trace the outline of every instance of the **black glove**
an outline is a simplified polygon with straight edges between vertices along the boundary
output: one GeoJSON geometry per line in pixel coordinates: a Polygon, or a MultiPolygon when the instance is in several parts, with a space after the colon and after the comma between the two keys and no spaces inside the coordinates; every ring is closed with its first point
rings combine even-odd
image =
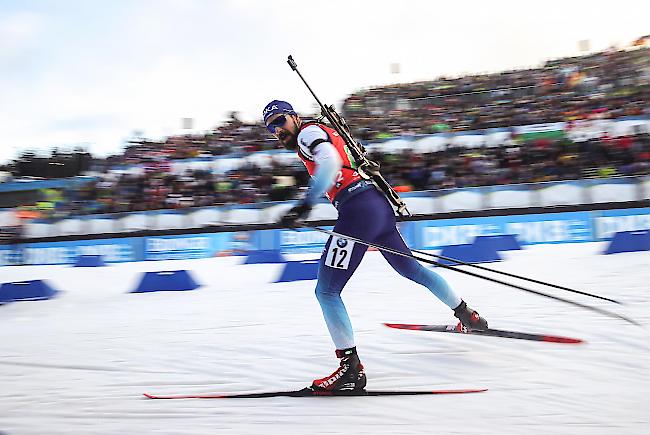
{"type": "Polygon", "coordinates": [[[280,219],[280,223],[282,227],[294,228],[298,227],[297,222],[305,219],[313,208],[314,207],[303,200],[293,207],[280,219]]]}

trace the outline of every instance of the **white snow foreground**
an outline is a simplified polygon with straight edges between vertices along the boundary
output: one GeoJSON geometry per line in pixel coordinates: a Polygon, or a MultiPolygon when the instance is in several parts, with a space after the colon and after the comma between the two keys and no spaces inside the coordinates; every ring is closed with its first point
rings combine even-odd
{"type": "Polygon", "coordinates": [[[458,292],[496,328],[564,335],[585,339],[587,344],[569,345],[388,329],[381,323],[453,323],[452,313],[425,289],[398,276],[377,252],[369,252],[343,294],[355,328],[358,350],[368,373],[368,389],[489,388],[489,392],[469,395],[357,398],[290,398],[219,400],[147,400],[141,393],[178,394],[244,392],[298,389],[333,371],[338,364],[314,294],[315,280],[274,284],[283,265],[241,265],[242,257],[118,264],[100,268],[45,266],[3,267],[1,282],[45,278],[62,293],[50,301],[11,303],[0,308],[0,434],[260,434],[409,434],[413,433],[504,434],[546,433],[561,434],[650,434],[650,290],[650,253],[644,252],[603,256],[604,243],[528,247],[523,251],[505,253],[506,260],[488,266],[611,297],[627,304],[621,307],[609,303],[535,285],[531,287],[626,314],[645,325],[641,328],[591,312],[449,271],[440,271],[458,292]],[[203,286],[196,291],[131,294],[143,271],[188,269],[203,286]]]}

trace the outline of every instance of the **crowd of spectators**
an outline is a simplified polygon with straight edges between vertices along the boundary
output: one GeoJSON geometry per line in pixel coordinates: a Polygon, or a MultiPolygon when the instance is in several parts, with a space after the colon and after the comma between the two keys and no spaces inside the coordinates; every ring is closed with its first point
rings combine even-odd
{"type": "Polygon", "coordinates": [[[344,101],[344,113],[357,136],[364,140],[382,139],[388,137],[451,131],[480,130],[491,128],[588,119],[594,116],[612,118],[627,116],[650,114],[650,48],[627,51],[608,51],[585,56],[548,61],[542,68],[456,78],[441,78],[431,81],[386,86],[357,92],[344,101]]]}
{"type": "MultiPolygon", "coordinates": [[[[371,154],[371,158],[380,162],[384,176],[400,192],[519,183],[543,182],[586,178],[650,174],[650,134],[643,134],[613,138],[607,137],[580,142],[573,142],[567,139],[508,140],[503,146],[471,148],[451,145],[437,152],[417,153],[407,150],[397,153],[371,154]]],[[[203,170],[187,170],[181,174],[174,174],[162,168],[150,169],[140,174],[109,172],[99,175],[99,179],[59,193],[55,200],[40,203],[48,205],[40,210],[42,217],[64,217],[75,215],[169,209],[180,209],[192,207],[291,200],[298,197],[309,181],[309,176],[301,164],[282,164],[277,160],[272,160],[272,165],[263,167],[250,163],[221,175],[203,170]]]]}
{"type": "Polygon", "coordinates": [[[254,152],[282,148],[279,144],[268,132],[261,122],[255,123],[247,123],[240,120],[236,112],[232,112],[229,120],[205,134],[194,134],[171,136],[162,141],[155,141],[143,139],[135,139],[130,141],[123,154],[111,156],[104,160],[96,162],[96,169],[101,170],[118,165],[144,164],[165,161],[204,157],[211,157],[227,155],[243,156],[254,152]]]}
{"type": "MultiPolygon", "coordinates": [[[[548,61],[541,68],[455,78],[441,78],[431,81],[383,86],[354,93],[344,101],[342,111],[356,138],[362,141],[380,140],[398,136],[453,132],[544,123],[590,119],[595,117],[613,119],[627,116],[650,115],[650,48],[640,48],[633,50],[610,50],[585,56],[548,61]]],[[[196,135],[172,136],[161,142],[143,140],[133,141],[123,154],[109,158],[101,163],[106,167],[118,164],[135,164],[164,159],[171,160],[195,157],[234,154],[244,155],[256,151],[274,149],[280,147],[260,122],[254,123],[242,122],[234,111],[228,121],[206,134],[196,135]]]]}
{"type": "MultiPolygon", "coordinates": [[[[343,110],[355,136],[363,141],[373,141],[399,136],[484,129],[551,122],[650,114],[650,48],[628,51],[612,51],[548,62],[541,68],[389,86],[359,91],[345,100],[343,110]]],[[[230,120],[207,134],[168,137],[165,141],[133,140],[122,154],[99,160],[82,153],[74,159],[57,156],[62,162],[59,166],[74,165],[76,173],[90,169],[100,179],[77,188],[66,190],[61,199],[40,212],[45,216],[60,217],[81,214],[121,212],[269,201],[280,201],[295,198],[309,180],[303,166],[275,161],[269,166],[259,167],[251,163],[223,174],[200,170],[190,170],[177,175],[170,170],[173,160],[224,155],[245,156],[253,152],[278,148],[278,142],[271,137],[261,123],[242,123],[234,112],[230,120]],[[136,174],[111,170],[115,166],[144,165],[144,173],[136,174]]],[[[428,153],[404,152],[370,156],[381,162],[383,175],[400,191],[422,190],[573,179],[596,176],[650,174],[650,135],[640,132],[634,135],[615,138],[605,136],[581,142],[573,142],[567,138],[524,141],[514,135],[499,147],[467,148],[449,145],[444,150],[428,153]]],[[[40,175],[43,167],[56,170],[57,166],[41,160],[29,166],[19,161],[12,168],[19,173],[29,168],[40,175]]]]}
{"type": "Polygon", "coordinates": [[[274,165],[269,168],[261,168],[253,164],[248,164],[225,174],[217,174],[203,170],[188,170],[178,175],[162,170],[147,171],[143,174],[108,173],[100,175],[100,180],[85,184],[82,188],[69,190],[66,194],[66,201],[52,212],[57,216],[61,216],[97,213],[108,213],[166,209],[178,209],[203,206],[253,203],[265,201],[283,201],[295,197],[300,187],[306,185],[309,175],[297,166],[274,165]]]}
{"type": "Polygon", "coordinates": [[[566,139],[540,139],[529,141],[509,140],[503,146],[475,148],[452,147],[433,153],[418,154],[407,151],[397,154],[375,155],[375,159],[381,162],[382,170],[389,182],[402,191],[439,189],[496,185],[500,184],[545,182],[586,178],[650,174],[650,134],[640,134],[615,138],[604,137],[576,143],[566,139]]]}

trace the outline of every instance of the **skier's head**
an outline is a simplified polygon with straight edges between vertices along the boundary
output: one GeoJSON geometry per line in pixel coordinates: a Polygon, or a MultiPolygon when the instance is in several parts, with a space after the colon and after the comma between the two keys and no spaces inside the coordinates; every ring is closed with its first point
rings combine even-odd
{"type": "Polygon", "coordinates": [[[273,100],[264,107],[263,114],[264,122],[267,128],[282,144],[286,149],[296,149],[297,145],[297,137],[300,127],[300,119],[294,109],[288,102],[277,100],[273,100]]]}

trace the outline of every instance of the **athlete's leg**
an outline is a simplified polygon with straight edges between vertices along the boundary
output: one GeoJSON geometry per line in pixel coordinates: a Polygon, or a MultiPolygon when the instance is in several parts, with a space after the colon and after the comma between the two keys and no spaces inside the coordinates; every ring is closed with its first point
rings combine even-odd
{"type": "Polygon", "coordinates": [[[315,292],[323,313],[326,324],[332,339],[337,349],[345,349],[354,347],[354,336],[350,319],[341,297],[341,291],[360,263],[366,251],[366,246],[335,238],[330,237],[320,261],[317,286],[315,292]],[[338,245],[345,243],[343,247],[338,245]]]}
{"type": "MultiPolygon", "coordinates": [[[[316,291],[316,296],[319,302],[330,334],[337,349],[347,349],[355,346],[352,325],[341,296],[342,290],[359,265],[367,249],[365,245],[355,243],[345,239],[330,237],[327,243],[320,261],[316,291]]],[[[334,232],[366,240],[372,240],[385,230],[384,226],[371,214],[374,208],[373,198],[379,197],[377,192],[365,192],[358,195],[355,199],[343,204],[339,210],[339,218],[334,228],[334,232]]]]}
{"type": "MultiPolygon", "coordinates": [[[[426,287],[444,303],[452,309],[452,310],[460,305],[461,299],[451,288],[443,277],[430,269],[423,266],[415,259],[388,253],[382,251],[382,254],[392,267],[403,276],[426,287]]],[[[395,249],[405,253],[410,253],[409,249],[406,245],[398,231],[394,226],[391,231],[383,234],[375,239],[375,242],[381,245],[395,249]]]]}

